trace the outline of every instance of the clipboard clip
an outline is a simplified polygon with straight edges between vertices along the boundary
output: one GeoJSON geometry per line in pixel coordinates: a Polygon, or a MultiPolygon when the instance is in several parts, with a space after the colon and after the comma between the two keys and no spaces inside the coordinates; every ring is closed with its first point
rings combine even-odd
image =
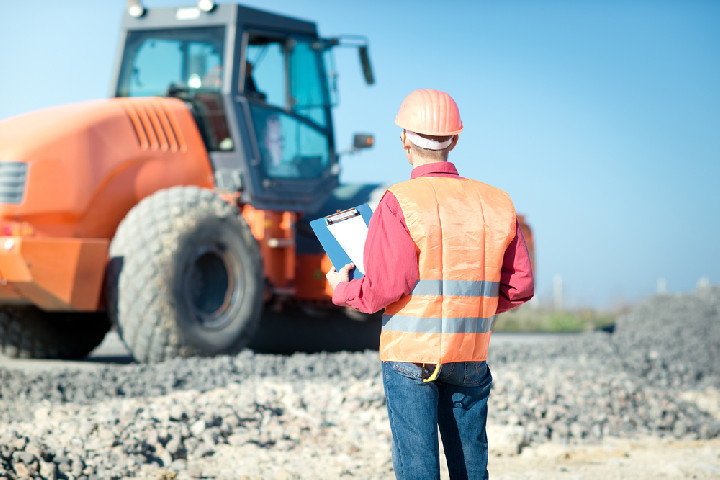
{"type": "Polygon", "coordinates": [[[346,210],[338,211],[334,214],[325,217],[327,225],[331,225],[354,217],[360,215],[360,211],[356,208],[352,208],[346,210]]]}

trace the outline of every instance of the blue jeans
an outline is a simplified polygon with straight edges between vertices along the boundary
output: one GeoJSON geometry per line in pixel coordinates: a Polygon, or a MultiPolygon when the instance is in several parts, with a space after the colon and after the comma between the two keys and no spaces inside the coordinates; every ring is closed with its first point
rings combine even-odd
{"type": "Polygon", "coordinates": [[[383,362],[383,380],[392,435],[392,457],[397,480],[426,479],[440,479],[438,425],[443,445],[451,480],[471,479],[487,479],[488,446],[486,433],[487,403],[492,381],[490,370],[485,362],[465,362],[442,364],[437,380],[423,383],[423,378],[428,378],[433,370],[412,363],[383,362]]]}

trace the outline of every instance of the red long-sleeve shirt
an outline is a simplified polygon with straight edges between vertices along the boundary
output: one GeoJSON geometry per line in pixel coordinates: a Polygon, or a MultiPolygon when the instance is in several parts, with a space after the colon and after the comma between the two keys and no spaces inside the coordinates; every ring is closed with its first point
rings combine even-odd
{"type": "MultiPolygon", "coordinates": [[[[419,271],[416,247],[408,231],[400,205],[395,196],[390,192],[386,192],[373,214],[370,221],[363,256],[365,275],[361,278],[338,284],[333,293],[333,303],[340,306],[349,306],[366,313],[374,313],[410,293],[418,281],[419,271]]],[[[516,235],[506,250],[503,260],[497,314],[513,309],[528,300],[534,295],[533,275],[528,250],[519,225],[516,228],[516,235]]],[[[427,177],[459,177],[456,167],[451,162],[437,162],[413,168],[410,178],[427,177]]]]}

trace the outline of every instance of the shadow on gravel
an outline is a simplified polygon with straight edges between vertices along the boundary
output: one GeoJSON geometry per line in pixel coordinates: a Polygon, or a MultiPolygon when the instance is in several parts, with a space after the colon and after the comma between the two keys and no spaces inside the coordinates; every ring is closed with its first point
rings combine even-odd
{"type": "MultiPolygon", "coordinates": [[[[304,353],[377,350],[379,346],[379,338],[381,326],[381,314],[370,316],[362,316],[363,320],[353,320],[341,311],[329,312],[321,310],[315,311],[286,308],[281,312],[265,310],[258,330],[249,348],[257,353],[288,354],[299,352],[304,353]]],[[[121,340],[115,334],[108,337],[102,345],[82,361],[82,363],[124,365],[137,363],[127,350],[121,340]]]]}
{"type": "Polygon", "coordinates": [[[127,354],[125,355],[101,355],[99,356],[93,355],[86,357],[83,361],[87,363],[116,364],[119,365],[123,365],[128,364],[137,363],[131,355],[127,354]]]}
{"type": "Polygon", "coordinates": [[[378,350],[381,325],[381,313],[367,317],[363,320],[354,320],[349,318],[342,312],[306,311],[285,308],[282,312],[265,311],[258,331],[248,347],[259,353],[275,353],[288,354],[296,352],[312,353],[322,351],[360,351],[370,349],[378,350]]]}

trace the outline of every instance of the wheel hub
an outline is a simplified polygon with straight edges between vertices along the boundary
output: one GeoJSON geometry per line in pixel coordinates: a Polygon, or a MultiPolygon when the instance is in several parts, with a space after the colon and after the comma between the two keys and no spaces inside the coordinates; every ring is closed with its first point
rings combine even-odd
{"type": "Polygon", "coordinates": [[[202,327],[210,329],[221,329],[232,321],[231,309],[238,302],[242,294],[239,276],[235,274],[239,269],[239,265],[228,255],[223,245],[213,245],[198,249],[191,261],[184,285],[186,302],[192,315],[202,327]]]}

